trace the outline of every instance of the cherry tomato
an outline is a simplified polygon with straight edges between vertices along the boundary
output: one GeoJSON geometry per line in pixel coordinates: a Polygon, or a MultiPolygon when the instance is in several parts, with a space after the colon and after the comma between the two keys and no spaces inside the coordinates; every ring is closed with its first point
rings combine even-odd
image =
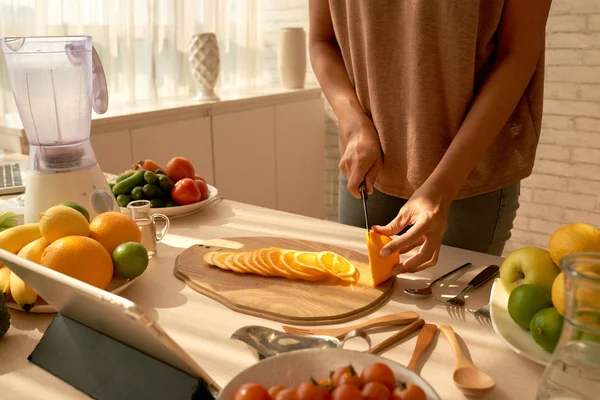
{"type": "Polygon", "coordinates": [[[287,388],[282,390],[275,396],[274,400],[298,400],[296,393],[296,390],[287,388]]]}
{"type": "Polygon", "coordinates": [[[331,398],[333,400],[364,400],[360,389],[355,386],[351,385],[341,385],[337,387],[332,393],[331,398]]]}
{"type": "Polygon", "coordinates": [[[271,400],[271,397],[266,389],[261,385],[257,383],[246,383],[238,388],[234,396],[234,400],[271,400]]]}
{"type": "Polygon", "coordinates": [[[425,393],[419,386],[412,384],[404,385],[398,387],[394,390],[392,400],[426,400],[427,398],[425,393]]]}
{"type": "Polygon", "coordinates": [[[174,187],[172,188],[171,195],[173,201],[179,205],[186,205],[195,203],[200,201],[201,195],[199,188],[193,180],[189,178],[185,178],[175,183],[174,187]]]}
{"type": "Polygon", "coordinates": [[[340,367],[335,370],[331,375],[330,379],[333,386],[336,387],[339,385],[339,380],[341,376],[347,373],[351,373],[352,371],[351,367],[349,366],[343,366],[345,367],[340,367]]]}
{"type": "Polygon", "coordinates": [[[362,394],[365,400],[391,400],[391,393],[387,386],[382,383],[378,382],[369,382],[364,386],[362,390],[362,394]]]}
{"type": "Polygon", "coordinates": [[[175,157],[169,161],[166,167],[165,171],[168,177],[175,182],[180,180],[186,178],[194,179],[195,175],[195,170],[193,165],[190,161],[183,157],[175,157]]]}
{"type": "Polygon", "coordinates": [[[342,374],[338,381],[338,385],[342,385],[345,384],[357,386],[358,388],[362,388],[364,384],[363,380],[362,379],[358,374],[350,372],[347,372],[342,374]]]}
{"type": "Polygon", "coordinates": [[[197,179],[194,180],[194,181],[200,191],[201,195],[200,200],[201,201],[208,199],[209,195],[209,190],[207,185],[205,181],[197,179]]]}
{"type": "Polygon", "coordinates": [[[285,387],[280,385],[274,385],[276,386],[271,386],[268,390],[268,392],[272,398],[275,398],[276,394],[285,389],[285,387]]]}
{"type": "Polygon", "coordinates": [[[194,180],[201,180],[205,182],[207,181],[201,176],[196,174],[195,173],[194,180]]]}
{"type": "Polygon", "coordinates": [[[373,363],[368,365],[363,369],[361,373],[361,377],[365,384],[371,382],[378,382],[382,383],[392,392],[396,387],[394,374],[390,367],[383,363],[373,363]]]}
{"type": "Polygon", "coordinates": [[[331,397],[328,390],[325,386],[317,385],[311,381],[307,381],[300,384],[296,390],[297,398],[299,400],[329,400],[331,397]]]}

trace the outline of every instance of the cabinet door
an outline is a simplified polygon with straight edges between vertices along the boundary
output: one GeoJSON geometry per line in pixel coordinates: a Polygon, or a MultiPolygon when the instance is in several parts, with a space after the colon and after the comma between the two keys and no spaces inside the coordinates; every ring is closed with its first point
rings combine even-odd
{"type": "Polygon", "coordinates": [[[275,106],[276,155],[277,175],[277,204],[279,210],[317,218],[325,218],[325,126],[324,105],[322,99],[316,99],[275,106]]]}
{"type": "Polygon", "coordinates": [[[212,143],[209,117],[203,117],[132,129],[131,136],[133,155],[134,160],[152,159],[164,168],[170,159],[174,157],[185,157],[193,163],[197,174],[203,177],[209,184],[214,185],[214,179],[212,149],[212,143]]]}
{"type": "Polygon", "coordinates": [[[102,171],[108,173],[117,174],[123,171],[131,168],[133,163],[131,142],[129,130],[121,130],[103,133],[92,134],[90,139],[99,165],[102,171]]]}
{"type": "Polygon", "coordinates": [[[276,174],[275,165],[275,143],[273,107],[267,107],[258,109],[222,114],[214,116],[212,125],[214,145],[215,176],[216,186],[225,198],[232,200],[270,208],[276,208],[275,179],[276,174]]]}

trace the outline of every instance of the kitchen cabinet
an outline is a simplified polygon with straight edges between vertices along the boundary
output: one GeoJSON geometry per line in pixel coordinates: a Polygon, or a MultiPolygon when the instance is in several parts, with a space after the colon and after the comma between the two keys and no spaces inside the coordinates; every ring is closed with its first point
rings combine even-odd
{"type": "Polygon", "coordinates": [[[274,120],[274,107],[265,107],[257,109],[247,110],[217,115],[213,117],[212,126],[214,145],[215,177],[216,185],[219,191],[225,198],[273,209],[277,208],[276,169],[276,154],[274,120]]]}
{"type": "Polygon", "coordinates": [[[165,168],[169,160],[176,156],[184,157],[190,160],[194,166],[197,174],[202,176],[209,184],[214,185],[213,156],[212,143],[211,124],[209,116],[200,118],[189,119],[131,129],[131,138],[132,154],[134,162],[145,159],[151,159],[165,168]]]}

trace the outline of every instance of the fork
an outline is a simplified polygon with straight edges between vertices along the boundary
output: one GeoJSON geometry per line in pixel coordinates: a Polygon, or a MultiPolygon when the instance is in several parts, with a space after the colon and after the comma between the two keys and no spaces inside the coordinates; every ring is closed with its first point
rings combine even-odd
{"type": "Polygon", "coordinates": [[[475,310],[466,308],[468,309],[467,310],[476,316],[482,316],[480,317],[490,318],[490,312],[489,307],[490,309],[490,303],[487,303],[487,304],[475,310]]]}
{"type": "Polygon", "coordinates": [[[499,267],[496,265],[490,265],[474,277],[457,296],[443,302],[447,304],[452,305],[459,307],[463,307],[465,304],[465,296],[472,290],[481,286],[495,276],[499,271],[499,267]]]}
{"type": "Polygon", "coordinates": [[[301,335],[322,335],[335,337],[339,339],[345,336],[349,332],[353,330],[362,330],[370,328],[386,326],[405,325],[413,322],[420,318],[416,312],[409,311],[390,314],[347,326],[339,328],[306,329],[287,326],[282,327],[285,332],[301,335]]]}

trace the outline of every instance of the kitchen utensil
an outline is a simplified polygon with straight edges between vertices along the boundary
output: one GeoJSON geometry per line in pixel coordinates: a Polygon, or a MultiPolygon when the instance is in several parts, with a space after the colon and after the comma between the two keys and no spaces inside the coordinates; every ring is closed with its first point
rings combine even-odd
{"type": "Polygon", "coordinates": [[[255,349],[261,359],[282,354],[288,352],[311,348],[318,348],[322,349],[331,348],[342,348],[347,341],[354,338],[361,338],[367,342],[369,351],[371,347],[371,342],[369,337],[364,331],[355,330],[348,332],[341,340],[337,338],[323,335],[307,336],[293,334],[282,332],[262,326],[246,326],[237,330],[232,334],[231,339],[236,339],[244,342],[255,349]]]}
{"type": "Polygon", "coordinates": [[[281,385],[285,387],[296,387],[301,383],[307,381],[312,377],[317,380],[328,378],[330,371],[343,366],[352,365],[356,371],[361,371],[366,366],[373,363],[384,363],[391,368],[395,376],[396,380],[420,386],[426,394],[428,400],[441,400],[440,396],[431,385],[420,376],[401,365],[384,357],[373,354],[342,349],[309,349],[300,350],[265,359],[243,370],[232,379],[223,389],[219,395],[218,400],[233,400],[236,391],[241,385],[250,382],[256,382],[266,387],[281,385]]]}
{"type": "Polygon", "coordinates": [[[0,47],[4,55],[8,76],[17,107],[29,144],[29,164],[25,195],[24,223],[39,222],[39,214],[49,208],[66,201],[78,202],[87,209],[91,218],[107,210],[118,210],[118,204],[97,162],[90,139],[92,109],[99,114],[105,113],[108,106],[108,93],[102,64],[92,44],[92,36],[51,36],[47,37],[0,37],[0,47]]]}
{"type": "Polygon", "coordinates": [[[376,287],[371,287],[370,269],[367,255],[337,246],[311,241],[271,237],[235,237],[210,241],[215,244],[221,241],[233,250],[222,248],[231,251],[250,251],[265,247],[273,247],[309,251],[334,251],[349,260],[358,269],[359,279],[357,285],[342,281],[328,282],[311,282],[275,277],[266,277],[250,274],[239,274],[207,265],[202,258],[206,252],[219,250],[219,247],[195,245],[183,251],[175,261],[174,274],[193,289],[221,303],[235,311],[268,319],[290,325],[319,325],[338,324],[354,320],[370,313],[389,299],[393,290],[395,279],[389,279],[376,287]]]}
{"type": "Polygon", "coordinates": [[[284,331],[290,333],[301,335],[323,335],[332,336],[337,338],[341,338],[349,332],[353,330],[364,330],[369,328],[399,325],[405,325],[417,320],[420,316],[415,312],[409,311],[390,314],[347,326],[339,328],[317,329],[319,328],[305,329],[288,326],[283,326],[284,331]]]}
{"type": "Polygon", "coordinates": [[[147,200],[136,200],[129,203],[127,206],[131,213],[131,217],[137,224],[142,234],[142,244],[147,250],[149,258],[155,257],[156,253],[157,242],[160,242],[167,232],[170,226],[169,218],[163,214],[151,212],[151,203],[147,200]],[[156,220],[164,220],[164,226],[161,230],[157,232],[156,225],[156,220]]]}
{"type": "Polygon", "coordinates": [[[443,325],[438,328],[444,334],[455,353],[456,360],[453,375],[454,384],[466,395],[473,396],[483,396],[495,387],[495,381],[484,372],[478,369],[464,354],[459,344],[454,330],[448,325],[443,325]]]}
{"type": "Polygon", "coordinates": [[[367,205],[366,203],[368,196],[366,192],[366,187],[364,183],[358,188],[361,194],[361,195],[364,211],[365,222],[367,231],[370,231],[371,228],[368,217],[367,205]]]}
{"type": "Polygon", "coordinates": [[[464,264],[439,277],[432,281],[424,288],[418,289],[414,289],[410,288],[404,289],[404,292],[410,295],[419,297],[423,297],[428,296],[432,294],[432,289],[436,283],[468,267],[472,266],[472,263],[468,262],[464,264]]]}
{"type": "Polygon", "coordinates": [[[476,288],[481,286],[494,277],[499,271],[499,267],[496,265],[490,265],[476,275],[465,287],[458,295],[450,299],[442,302],[446,304],[453,305],[459,307],[464,306],[465,302],[464,297],[472,290],[476,288]]]}
{"type": "Polygon", "coordinates": [[[433,324],[424,324],[418,336],[414,351],[408,366],[409,369],[416,372],[416,368],[420,357],[429,346],[430,345],[438,330],[437,325],[433,324]]]}
{"type": "Polygon", "coordinates": [[[490,318],[490,313],[489,309],[490,307],[490,303],[487,304],[475,310],[471,309],[466,309],[471,313],[476,316],[480,316],[486,318],[490,318]]]}
{"type": "Polygon", "coordinates": [[[401,329],[396,333],[383,341],[377,345],[371,348],[370,352],[374,354],[379,354],[386,350],[410,334],[418,329],[424,324],[424,320],[420,318],[409,325],[401,329]]]}

